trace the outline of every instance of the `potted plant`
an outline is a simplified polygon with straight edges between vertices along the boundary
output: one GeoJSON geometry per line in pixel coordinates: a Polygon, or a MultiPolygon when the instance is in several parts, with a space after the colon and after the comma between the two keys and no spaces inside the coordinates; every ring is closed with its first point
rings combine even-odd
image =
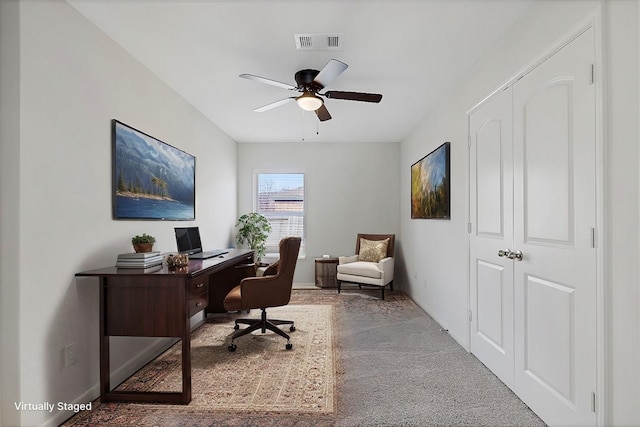
{"type": "Polygon", "coordinates": [[[139,253],[144,252],[151,252],[155,241],[154,237],[145,233],[142,236],[138,235],[135,236],[131,239],[135,252],[139,253]]]}
{"type": "Polygon", "coordinates": [[[236,237],[237,243],[241,245],[246,243],[251,249],[255,251],[255,257],[258,264],[265,253],[265,243],[268,236],[268,232],[271,231],[271,226],[266,217],[256,212],[252,212],[241,216],[236,223],[236,227],[239,227],[236,237]]]}

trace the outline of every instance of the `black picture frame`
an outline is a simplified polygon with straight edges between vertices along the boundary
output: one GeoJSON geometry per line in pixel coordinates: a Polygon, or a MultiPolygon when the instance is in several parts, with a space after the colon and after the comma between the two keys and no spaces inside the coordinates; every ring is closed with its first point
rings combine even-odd
{"type": "Polygon", "coordinates": [[[112,123],[112,202],[113,218],[117,220],[137,219],[142,220],[195,220],[195,175],[196,157],[190,154],[113,118],[112,123]]]}
{"type": "Polygon", "coordinates": [[[451,214],[450,191],[450,142],[446,142],[441,145],[411,166],[411,219],[450,219],[451,214]]]}

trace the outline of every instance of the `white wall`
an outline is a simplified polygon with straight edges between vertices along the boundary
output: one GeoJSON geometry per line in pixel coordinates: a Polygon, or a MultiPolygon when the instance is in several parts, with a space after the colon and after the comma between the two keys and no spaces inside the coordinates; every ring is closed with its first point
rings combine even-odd
{"type": "Polygon", "coordinates": [[[608,1],[560,1],[536,3],[526,17],[485,54],[458,85],[401,145],[401,170],[407,170],[411,164],[443,142],[452,141],[452,221],[411,220],[409,208],[410,176],[401,174],[401,234],[407,274],[405,289],[415,301],[444,326],[455,339],[464,346],[468,346],[467,295],[466,200],[465,186],[468,179],[467,116],[466,111],[550,47],[595,8],[603,4],[605,70],[597,70],[604,79],[605,139],[604,194],[605,290],[605,325],[607,336],[605,344],[605,395],[598,397],[606,400],[608,410],[603,420],[606,425],[640,425],[640,379],[638,338],[640,334],[638,314],[639,291],[638,198],[639,188],[638,117],[639,51],[638,40],[639,14],[637,1],[612,0],[608,1]]]}
{"type": "Polygon", "coordinates": [[[394,143],[352,143],[346,144],[332,143],[301,142],[297,143],[238,143],[238,207],[239,215],[254,210],[253,195],[253,173],[255,169],[270,170],[301,171],[305,173],[305,200],[306,258],[298,261],[294,282],[300,284],[315,284],[314,259],[325,254],[336,256],[354,254],[357,232],[378,233],[399,233],[398,205],[400,200],[398,192],[399,185],[399,145],[394,143]]]}
{"type": "Polygon", "coordinates": [[[19,111],[20,107],[19,90],[20,56],[19,47],[19,10],[17,2],[0,1],[0,335],[2,343],[0,347],[0,425],[18,425],[18,418],[12,409],[12,402],[19,398],[20,374],[16,367],[21,359],[17,344],[19,340],[19,287],[14,285],[20,281],[20,270],[14,267],[18,264],[19,232],[19,165],[20,155],[19,144],[15,143],[19,138],[19,111]]]}
{"type": "MultiPolygon", "coordinates": [[[[2,133],[2,262],[2,295],[3,333],[9,331],[9,336],[3,336],[2,425],[39,425],[49,419],[53,424],[61,421],[56,415],[37,411],[16,413],[13,402],[73,402],[97,397],[99,376],[98,337],[98,285],[96,279],[74,279],[75,272],[114,264],[117,253],[131,251],[130,236],[146,232],[157,237],[156,250],[175,251],[174,225],[198,224],[202,229],[204,244],[211,247],[225,247],[231,244],[231,235],[237,212],[237,147],[233,141],[65,2],[19,2],[19,34],[14,22],[10,42],[6,42],[3,27],[2,87],[19,87],[19,100],[14,92],[9,92],[19,111],[19,131],[13,126],[2,133]],[[110,122],[114,117],[196,156],[196,222],[136,221],[113,221],[111,215],[111,155],[110,122]],[[64,369],[63,346],[77,342],[77,364],[64,369]],[[19,76],[16,71],[18,63],[6,69],[4,43],[11,45],[10,59],[18,59],[15,51],[19,45],[19,76]],[[19,193],[6,191],[7,185],[15,188],[19,193]],[[5,323],[8,313],[11,324],[5,323]]],[[[158,341],[152,339],[122,338],[112,340],[112,372],[116,370],[158,341]]],[[[17,119],[16,109],[11,109],[12,120],[17,119]]]]}

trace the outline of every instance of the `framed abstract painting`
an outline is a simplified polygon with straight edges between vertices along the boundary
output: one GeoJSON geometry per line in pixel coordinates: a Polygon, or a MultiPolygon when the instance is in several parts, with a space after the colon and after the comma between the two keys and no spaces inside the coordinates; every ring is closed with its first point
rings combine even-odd
{"type": "Polygon", "coordinates": [[[450,219],[450,142],[446,142],[415,163],[411,167],[411,218],[418,219],[450,219]]]}

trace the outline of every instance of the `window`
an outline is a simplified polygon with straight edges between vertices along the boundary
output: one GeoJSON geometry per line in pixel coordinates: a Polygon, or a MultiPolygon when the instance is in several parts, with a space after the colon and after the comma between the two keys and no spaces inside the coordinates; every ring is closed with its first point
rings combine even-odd
{"type": "Polygon", "coordinates": [[[272,228],[266,243],[266,253],[278,253],[280,239],[289,236],[297,236],[302,238],[302,244],[300,250],[300,256],[304,256],[304,173],[256,173],[256,195],[257,212],[265,216],[269,221],[272,228]]]}

